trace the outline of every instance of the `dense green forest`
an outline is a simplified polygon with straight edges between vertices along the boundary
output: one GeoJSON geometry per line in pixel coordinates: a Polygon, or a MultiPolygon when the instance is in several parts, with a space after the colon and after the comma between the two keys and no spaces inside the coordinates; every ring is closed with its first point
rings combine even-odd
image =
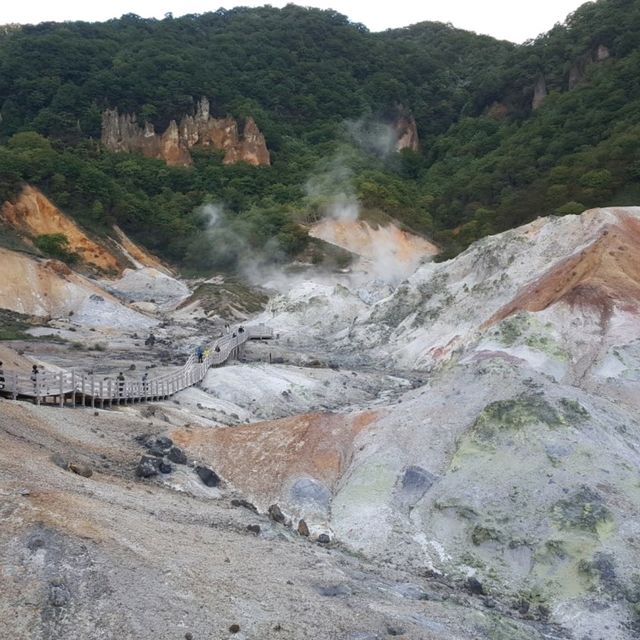
{"type": "Polygon", "coordinates": [[[115,221],[149,247],[180,265],[196,269],[233,268],[235,241],[283,257],[297,255],[307,240],[299,225],[322,214],[323,202],[341,191],[357,197],[365,211],[382,212],[441,242],[450,256],[478,238],[550,213],[563,214],[609,204],[640,204],[640,0],[601,0],[585,5],[538,39],[518,46],[437,23],[425,23],[375,34],[338,13],[294,6],[247,8],[158,20],[129,15],[102,23],[72,22],[0,27],[0,201],[13,197],[25,180],[36,185],[81,223],[99,233],[115,221]],[[100,144],[101,113],[110,106],[138,114],[162,131],[171,119],[193,112],[200,95],[209,97],[214,115],[253,116],[266,137],[272,157],[272,166],[222,165],[221,154],[197,151],[193,168],[169,167],[159,160],[107,152],[100,144]],[[415,116],[421,141],[420,152],[380,153],[352,132],[376,132],[375,122],[390,122],[400,110],[415,116]],[[224,206],[226,251],[214,257],[203,249],[201,205],[209,202],[224,206]],[[542,82],[549,93],[541,107],[532,109],[534,87],[542,82]],[[307,186],[320,176],[325,191],[311,193],[307,186]]]}

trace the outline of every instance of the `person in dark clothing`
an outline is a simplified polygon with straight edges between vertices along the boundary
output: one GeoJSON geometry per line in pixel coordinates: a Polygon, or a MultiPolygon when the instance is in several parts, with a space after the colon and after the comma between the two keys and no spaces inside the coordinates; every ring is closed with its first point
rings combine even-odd
{"type": "Polygon", "coordinates": [[[125,381],[125,377],[123,373],[124,372],[120,372],[118,376],[116,377],[117,385],[117,389],[118,397],[123,397],[124,395],[125,381]]]}
{"type": "Polygon", "coordinates": [[[150,334],[148,338],[145,341],[145,345],[148,346],[154,346],[156,340],[154,334],[150,334]]]}
{"type": "Polygon", "coordinates": [[[232,338],[236,338],[237,336],[235,332],[233,332],[232,337],[232,338]]]}
{"type": "Polygon", "coordinates": [[[30,378],[33,383],[34,392],[37,396],[38,392],[39,374],[39,373],[37,365],[34,364],[32,367],[32,370],[30,378]]]}
{"type": "Polygon", "coordinates": [[[214,350],[217,354],[218,353],[220,352],[220,348],[217,344],[214,350]]]}
{"type": "Polygon", "coordinates": [[[4,362],[0,361],[0,389],[4,389],[5,387],[5,381],[3,367],[3,363],[4,362]]]}
{"type": "Polygon", "coordinates": [[[244,334],[244,327],[240,326],[238,330],[238,333],[242,334],[243,332],[244,334]]]}
{"type": "Polygon", "coordinates": [[[143,394],[148,396],[149,392],[149,387],[148,372],[145,372],[142,377],[142,382],[143,394]]]}
{"type": "Polygon", "coordinates": [[[198,363],[202,363],[203,361],[203,357],[204,351],[202,346],[198,346],[196,349],[196,355],[198,363]]]}

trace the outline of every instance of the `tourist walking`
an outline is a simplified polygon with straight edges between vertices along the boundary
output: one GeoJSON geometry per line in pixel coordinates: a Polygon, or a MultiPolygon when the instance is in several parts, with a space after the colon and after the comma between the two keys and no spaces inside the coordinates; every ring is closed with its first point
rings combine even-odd
{"type": "Polygon", "coordinates": [[[117,394],[120,398],[124,396],[125,382],[125,377],[123,373],[124,372],[120,372],[116,379],[117,383],[117,394]]]}
{"type": "Polygon", "coordinates": [[[33,384],[33,388],[35,396],[39,395],[39,373],[38,368],[36,364],[32,365],[32,370],[30,378],[33,384]]]}

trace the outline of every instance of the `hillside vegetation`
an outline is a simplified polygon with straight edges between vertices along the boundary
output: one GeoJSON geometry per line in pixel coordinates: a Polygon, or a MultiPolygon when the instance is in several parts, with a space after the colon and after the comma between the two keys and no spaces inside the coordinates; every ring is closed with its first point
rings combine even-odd
{"type": "Polygon", "coordinates": [[[335,12],[295,7],[222,10],[179,18],[144,19],[131,14],[102,23],[72,22],[0,29],[0,200],[11,199],[26,180],[42,189],[54,202],[86,226],[98,232],[116,222],[152,250],[190,269],[233,268],[245,248],[286,259],[302,251],[308,239],[300,224],[315,219],[339,193],[359,202],[366,209],[382,212],[439,241],[451,256],[475,239],[550,213],[574,213],[587,207],[634,203],[640,199],[640,0],[601,0],[584,6],[538,39],[519,46],[431,22],[375,34],[335,12]],[[253,116],[265,135],[272,159],[271,167],[223,166],[219,152],[194,151],[194,167],[167,167],[162,161],[105,151],[100,144],[101,113],[108,107],[136,114],[162,131],[170,120],[191,112],[201,95],[210,98],[214,115],[253,116]],[[389,154],[378,142],[383,126],[403,112],[415,116],[422,149],[389,154]],[[216,226],[200,212],[204,203],[218,203],[226,212],[216,226]],[[539,109],[532,109],[534,90],[542,82],[548,94],[539,109]],[[211,244],[225,250],[209,252],[211,244]]]}

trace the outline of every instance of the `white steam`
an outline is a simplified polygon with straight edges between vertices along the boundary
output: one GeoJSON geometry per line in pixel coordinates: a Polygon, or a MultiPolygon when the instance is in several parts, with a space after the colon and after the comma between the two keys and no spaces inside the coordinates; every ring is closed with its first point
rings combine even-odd
{"type": "Polygon", "coordinates": [[[200,211],[202,216],[205,221],[206,227],[205,225],[206,230],[210,230],[214,229],[219,225],[220,225],[223,219],[223,213],[224,211],[222,205],[218,204],[206,204],[201,207],[200,211]]]}
{"type": "Polygon", "coordinates": [[[343,222],[350,222],[355,221],[359,218],[360,206],[353,184],[353,171],[348,167],[346,157],[339,153],[325,166],[317,171],[305,184],[305,191],[310,205],[318,208],[322,216],[343,222]]]}
{"type": "Polygon", "coordinates": [[[390,124],[366,118],[362,118],[358,120],[350,120],[346,121],[346,127],[349,134],[358,147],[367,153],[383,158],[396,151],[396,147],[398,140],[397,132],[390,124]]]}

